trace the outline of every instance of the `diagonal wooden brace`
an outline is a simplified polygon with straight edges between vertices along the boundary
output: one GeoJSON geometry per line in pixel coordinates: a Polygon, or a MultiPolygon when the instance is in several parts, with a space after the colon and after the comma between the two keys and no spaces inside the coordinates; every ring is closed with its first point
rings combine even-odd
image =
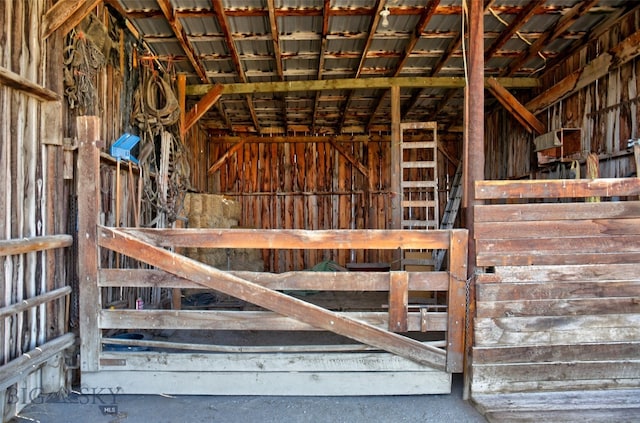
{"type": "Polygon", "coordinates": [[[186,278],[207,288],[213,289],[311,325],[358,341],[439,370],[445,370],[445,351],[404,336],[399,335],[342,315],[259,285],[247,280],[159,247],[154,246],[118,229],[99,226],[98,245],[139,260],[180,277],[186,278]]]}

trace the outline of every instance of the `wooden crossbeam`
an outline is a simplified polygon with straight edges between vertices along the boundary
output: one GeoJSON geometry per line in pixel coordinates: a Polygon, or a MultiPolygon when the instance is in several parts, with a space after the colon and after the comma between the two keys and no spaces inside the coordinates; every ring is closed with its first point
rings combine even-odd
{"type": "Polygon", "coordinates": [[[440,370],[445,370],[445,351],[420,342],[341,315],[287,295],[278,291],[274,291],[197,261],[147,243],[125,232],[115,228],[99,227],[98,241],[101,246],[126,255],[181,277],[189,279],[207,288],[213,289],[311,325],[384,350],[413,361],[440,370]]]}
{"type": "Polygon", "coordinates": [[[499,82],[494,78],[488,78],[486,81],[488,89],[503,106],[508,111],[530,132],[535,132],[540,135],[546,132],[546,126],[535,117],[535,115],[528,110],[507,90],[499,84],[499,82]]]}
{"type": "Polygon", "coordinates": [[[63,33],[65,34],[82,21],[102,0],[60,0],[48,10],[43,19],[43,32],[42,37],[45,39],[58,29],[63,27],[63,33]]]}
{"type": "Polygon", "coordinates": [[[329,141],[333,147],[354,166],[367,178],[369,178],[369,172],[367,168],[348,151],[346,149],[339,145],[333,140],[329,141]]]}
{"type": "Polygon", "coordinates": [[[208,169],[208,173],[211,174],[215,173],[227,160],[227,159],[241,148],[242,148],[246,141],[240,141],[229,149],[225,154],[221,157],[208,169]]]}
{"type": "MultiPolygon", "coordinates": [[[[382,77],[380,78],[365,78],[357,79],[353,78],[337,79],[289,81],[272,82],[238,83],[224,84],[223,95],[236,94],[244,94],[282,92],[337,90],[370,89],[385,89],[395,86],[407,88],[463,88],[466,80],[462,77],[382,77]]],[[[520,78],[496,78],[504,88],[536,88],[540,87],[539,79],[518,77],[520,78]]],[[[201,96],[205,94],[212,88],[214,84],[202,84],[198,85],[188,85],[185,92],[189,96],[201,96]]]]}
{"type": "Polygon", "coordinates": [[[215,84],[199,102],[186,114],[184,125],[181,132],[185,133],[218,101],[222,94],[223,86],[222,84],[215,84]]]}

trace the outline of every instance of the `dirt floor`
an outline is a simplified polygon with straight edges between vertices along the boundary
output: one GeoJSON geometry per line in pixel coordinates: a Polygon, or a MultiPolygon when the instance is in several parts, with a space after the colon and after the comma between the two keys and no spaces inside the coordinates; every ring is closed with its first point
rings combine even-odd
{"type": "Polygon", "coordinates": [[[452,393],[448,395],[348,397],[207,396],[114,395],[104,391],[95,395],[74,393],[66,398],[36,398],[33,404],[26,407],[10,422],[15,423],[31,422],[54,423],[84,422],[107,423],[147,423],[210,422],[241,423],[322,422],[367,423],[386,422],[473,423],[487,421],[467,402],[462,400],[462,383],[460,375],[454,375],[452,393]]]}

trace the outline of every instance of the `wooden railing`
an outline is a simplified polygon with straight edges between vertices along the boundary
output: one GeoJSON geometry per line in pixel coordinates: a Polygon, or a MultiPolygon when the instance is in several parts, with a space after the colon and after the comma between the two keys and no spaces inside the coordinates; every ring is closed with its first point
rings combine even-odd
{"type": "MultiPolygon", "coordinates": [[[[101,329],[201,329],[236,330],[326,330],[346,336],[368,345],[453,372],[461,370],[464,330],[467,230],[433,231],[380,231],[370,230],[340,231],[268,230],[148,229],[119,229],[100,227],[98,241],[102,246],[153,265],[155,270],[129,269],[99,269],[98,287],[208,288],[227,294],[270,311],[191,310],[159,310],[107,309],[99,304],[96,308],[101,329]],[[449,251],[449,270],[445,272],[291,272],[279,274],[243,271],[225,272],[169,251],[166,247],[182,248],[335,249],[444,249],[449,251]],[[336,312],[282,293],[281,291],[388,292],[388,304],[375,311],[336,312]],[[446,292],[447,303],[440,309],[423,304],[413,305],[409,303],[410,292],[446,292]],[[440,343],[424,344],[396,333],[427,332],[446,332],[440,343]]],[[[187,349],[198,349],[193,344],[187,349]]]]}

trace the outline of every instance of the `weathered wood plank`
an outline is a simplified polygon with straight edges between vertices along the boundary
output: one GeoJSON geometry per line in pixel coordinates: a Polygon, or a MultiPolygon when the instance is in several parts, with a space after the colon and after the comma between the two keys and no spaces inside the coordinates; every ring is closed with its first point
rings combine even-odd
{"type": "Polygon", "coordinates": [[[591,202],[569,203],[542,203],[520,204],[480,205],[474,207],[475,222],[501,222],[534,221],[575,220],[592,219],[595,215],[600,219],[623,219],[640,217],[640,201],[621,201],[619,202],[591,202]]]}
{"type": "MultiPolygon", "coordinates": [[[[142,312],[137,310],[100,310],[99,325],[101,329],[168,329],[219,330],[252,330],[275,331],[310,331],[323,330],[316,326],[271,312],[257,311],[194,310],[146,310],[142,312]]],[[[377,328],[388,328],[389,323],[388,312],[335,312],[336,315],[349,319],[356,319],[377,328]]],[[[432,331],[446,331],[446,313],[428,313],[426,324],[432,331]]],[[[419,312],[410,312],[408,316],[408,331],[421,331],[422,316],[419,312]]]]}
{"type": "MultiPolygon", "coordinates": [[[[338,291],[389,291],[389,274],[385,272],[313,272],[305,271],[299,272],[273,273],[242,271],[231,271],[230,274],[240,277],[274,290],[315,290],[338,291]]],[[[99,287],[122,287],[149,286],[167,288],[201,288],[201,285],[160,270],[142,269],[100,269],[99,287]]],[[[410,291],[446,291],[448,287],[448,272],[407,272],[410,291]]]]}
{"type": "MultiPolygon", "coordinates": [[[[340,371],[351,372],[422,371],[429,370],[414,362],[392,354],[381,352],[336,352],[323,354],[311,353],[244,353],[240,354],[232,353],[218,353],[214,354],[194,353],[182,353],[148,352],[102,352],[101,357],[101,369],[123,371],[182,371],[187,372],[198,371],[203,372],[212,371],[254,372],[257,368],[264,372],[303,372],[312,370],[319,372],[335,372],[340,371]]],[[[430,370],[435,373],[440,371],[430,370]]]]}
{"type": "Polygon", "coordinates": [[[593,298],[585,299],[566,299],[522,300],[492,301],[478,301],[476,316],[480,318],[496,318],[508,316],[520,317],[531,316],[595,315],[610,314],[640,313],[640,292],[634,297],[593,298]]]}
{"type": "Polygon", "coordinates": [[[601,178],[599,179],[582,179],[540,180],[512,181],[508,180],[492,181],[476,181],[475,186],[476,198],[480,200],[498,199],[555,198],[580,198],[596,196],[603,197],[640,195],[640,178],[601,178]]]}
{"type": "Polygon", "coordinates": [[[0,240],[0,256],[14,255],[47,250],[51,249],[69,247],[73,241],[72,235],[51,235],[18,239],[0,240]]]}
{"type": "Polygon", "coordinates": [[[501,394],[512,393],[532,393],[548,391],[605,390],[630,389],[636,389],[640,384],[640,378],[632,379],[603,378],[599,379],[573,379],[545,381],[541,380],[527,381],[499,380],[474,380],[474,384],[472,389],[475,394],[486,394],[497,393],[501,394]]]}
{"type": "Polygon", "coordinates": [[[640,296],[640,281],[586,281],[558,282],[551,280],[541,280],[537,282],[531,282],[515,283],[511,282],[497,283],[486,283],[478,284],[476,298],[478,302],[499,301],[540,300],[567,299],[596,298],[613,298],[626,297],[630,299],[640,296]]]}
{"type": "Polygon", "coordinates": [[[356,249],[360,248],[393,249],[403,248],[410,249],[447,249],[449,245],[449,231],[445,230],[416,231],[360,230],[320,230],[316,231],[296,229],[290,230],[228,229],[159,229],[123,228],[122,232],[154,242],[157,246],[168,246],[211,248],[236,248],[311,249],[356,249]]]}
{"type": "Polygon", "coordinates": [[[607,254],[591,253],[581,253],[569,251],[564,254],[552,254],[532,251],[531,253],[514,254],[504,253],[477,253],[476,258],[478,266],[507,266],[558,265],[601,264],[615,264],[636,263],[640,263],[640,253],[611,253],[607,254]]]}
{"type": "Polygon", "coordinates": [[[632,314],[612,314],[601,316],[563,316],[480,318],[475,319],[476,346],[507,345],[541,345],[564,344],[574,342],[579,339],[581,343],[627,342],[640,339],[640,316],[632,314]]]}
{"type": "Polygon", "coordinates": [[[356,320],[346,318],[335,313],[275,291],[270,290],[248,281],[158,247],[147,244],[119,230],[102,227],[99,242],[102,246],[127,255],[185,278],[189,278],[207,288],[211,288],[295,319],[385,350],[438,369],[444,369],[445,356],[442,350],[424,345],[412,339],[379,329],[356,320]],[[212,281],[213,276],[223,279],[220,281],[212,281]]]}
{"type": "MultiPolygon", "coordinates": [[[[591,219],[567,221],[509,222],[488,222],[476,223],[475,239],[514,239],[533,238],[528,241],[534,243],[537,239],[548,238],[606,236],[610,237],[616,235],[640,235],[640,218],[633,218],[629,219],[591,219]]],[[[531,249],[536,250],[533,244],[531,249]]]]}
{"type": "Polygon", "coordinates": [[[612,265],[603,264],[593,264],[558,266],[531,266],[527,267],[515,266],[508,266],[496,267],[493,273],[478,274],[477,278],[477,284],[487,283],[514,282],[571,281],[621,281],[640,280],[640,276],[637,271],[637,264],[629,263],[612,265]]]}
{"type": "Polygon", "coordinates": [[[540,363],[478,364],[474,365],[473,372],[474,381],[478,383],[507,382],[530,382],[537,381],[556,382],[572,380],[576,381],[583,380],[592,380],[612,378],[617,379],[640,379],[640,360],[604,360],[602,361],[567,361],[540,363]]]}
{"type": "Polygon", "coordinates": [[[417,372],[260,372],[139,372],[133,378],[130,371],[104,371],[83,374],[83,382],[90,386],[98,386],[111,389],[122,394],[156,394],[160,392],[168,394],[199,395],[300,395],[308,396],[361,395],[402,395],[445,394],[451,391],[451,375],[444,372],[433,373],[429,371],[417,372]]]}
{"type": "Polygon", "coordinates": [[[611,253],[634,252],[640,251],[640,238],[636,235],[603,235],[605,236],[561,237],[555,237],[551,236],[537,239],[524,238],[506,239],[480,239],[476,241],[476,246],[478,253],[490,255],[492,253],[500,254],[509,252],[516,253],[522,253],[531,252],[535,254],[545,253],[554,254],[566,254],[573,251],[584,254],[587,253],[599,253],[604,254],[611,253]]]}
{"type": "Polygon", "coordinates": [[[640,348],[640,341],[631,342],[601,343],[582,343],[578,341],[561,345],[538,345],[534,347],[530,346],[499,346],[477,347],[473,348],[473,358],[474,364],[530,363],[537,362],[576,361],[586,361],[590,360],[599,361],[607,360],[613,357],[620,360],[637,359],[640,348]]]}

